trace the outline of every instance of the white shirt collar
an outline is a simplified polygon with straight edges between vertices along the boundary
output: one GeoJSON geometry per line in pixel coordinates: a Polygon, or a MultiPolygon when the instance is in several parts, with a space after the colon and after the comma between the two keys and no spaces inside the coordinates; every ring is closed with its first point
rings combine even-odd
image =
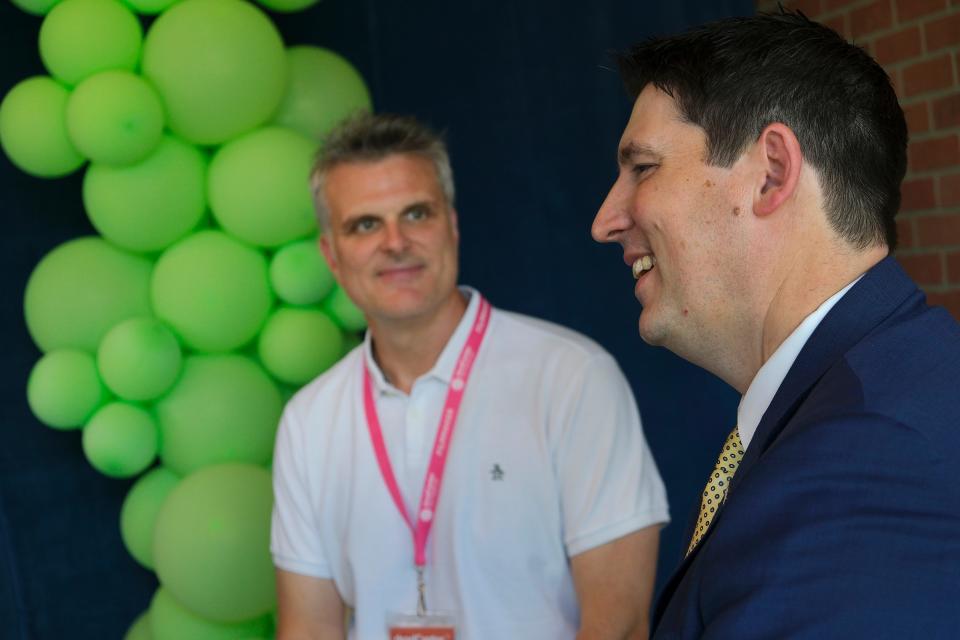
{"type": "MultiPolygon", "coordinates": [[[[432,368],[418,379],[432,377],[446,384],[450,382],[456,362],[462,348],[465,343],[479,308],[480,297],[475,289],[465,286],[459,286],[459,290],[468,300],[468,305],[459,323],[432,368]]],[[[401,394],[403,393],[388,381],[373,356],[371,332],[367,330],[363,343],[364,357],[376,389],[382,393],[401,394]]]]}
{"type": "Polygon", "coordinates": [[[781,344],[759,370],[742,398],[738,408],[737,425],[739,434],[744,450],[748,447],[759,424],[770,403],[805,344],[826,315],[851,287],[864,276],[861,275],[834,294],[804,319],[798,326],[781,344]]]}

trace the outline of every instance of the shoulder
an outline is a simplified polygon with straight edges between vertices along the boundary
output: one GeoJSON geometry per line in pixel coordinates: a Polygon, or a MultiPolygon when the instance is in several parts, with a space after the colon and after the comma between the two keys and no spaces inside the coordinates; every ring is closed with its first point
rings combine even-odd
{"type": "Polygon", "coordinates": [[[334,365],[297,391],[288,402],[284,411],[284,423],[291,422],[298,423],[313,422],[312,418],[319,416],[329,418],[336,414],[352,398],[359,382],[363,356],[363,345],[361,344],[350,351],[334,365]]]}
{"type": "Polygon", "coordinates": [[[574,330],[549,321],[518,313],[500,309],[496,309],[491,321],[491,326],[501,347],[515,353],[518,357],[545,356],[580,362],[586,364],[595,361],[613,362],[611,355],[592,339],[574,330]]]}

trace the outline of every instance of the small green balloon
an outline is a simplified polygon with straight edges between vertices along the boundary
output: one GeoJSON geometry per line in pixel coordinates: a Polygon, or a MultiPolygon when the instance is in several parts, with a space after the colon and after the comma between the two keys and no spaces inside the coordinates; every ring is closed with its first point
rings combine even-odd
{"type": "Polygon", "coordinates": [[[210,206],[217,221],[229,233],[251,244],[267,247],[276,247],[314,233],[317,227],[309,185],[309,176],[316,144],[286,128],[272,127],[255,131],[224,145],[216,154],[211,162],[208,180],[210,206]]]}
{"type": "Polygon", "coordinates": [[[158,15],[180,0],[124,0],[125,4],[138,13],[144,15],[158,15]]]}
{"type": "Polygon", "coordinates": [[[138,401],[153,400],[170,389],[180,372],[182,356],[179,343],[171,331],[159,321],[153,318],[135,318],[119,323],[108,332],[100,344],[97,356],[97,364],[103,380],[111,391],[125,400],[138,401]]]}
{"type": "Polygon", "coordinates": [[[145,612],[138,616],[124,636],[124,640],[153,640],[153,636],[150,628],[149,613],[145,612]]]}
{"type": "Polygon", "coordinates": [[[337,286],[331,294],[324,300],[322,307],[336,322],[344,331],[355,332],[365,328],[367,324],[363,313],[353,302],[342,288],[337,286]]]}
{"type": "Polygon", "coordinates": [[[121,321],[133,317],[150,315],[149,287],[152,264],[149,260],[120,250],[98,237],[83,237],[66,242],[49,252],[35,268],[26,285],[24,308],[27,327],[35,343],[44,352],[60,348],[77,348],[93,353],[108,330],[121,321]]]}
{"type": "Polygon", "coordinates": [[[237,0],[185,0],[174,5],[160,16],[149,30],[144,46],[143,73],[157,88],[163,99],[170,129],[189,142],[206,145],[221,144],[268,121],[282,98],[287,78],[282,38],[276,28],[266,15],[251,4],[237,0]]]}
{"type": "Polygon", "coordinates": [[[115,478],[127,478],[138,474],[148,467],[156,457],[158,446],[158,430],[154,419],[149,412],[138,406],[124,402],[113,402],[100,409],[92,416],[83,430],[82,445],[87,459],[94,468],[105,475],[115,478]]]}
{"type": "Polygon", "coordinates": [[[290,13],[300,11],[315,4],[320,0],[257,0],[260,4],[269,9],[281,13],[290,13]]]}
{"type": "Polygon", "coordinates": [[[215,622],[201,617],[187,609],[173,598],[167,590],[161,587],[155,595],[150,608],[154,640],[252,640],[258,637],[262,637],[269,633],[273,625],[269,615],[261,616],[245,621],[230,623],[215,622]]]}
{"type": "Polygon", "coordinates": [[[171,391],[154,405],[161,430],[161,460],[173,470],[184,475],[211,464],[236,461],[264,465],[270,461],[276,429],[282,409],[282,399],[276,385],[261,367],[248,357],[237,354],[195,355],[186,357],[180,378],[171,391]]]}
{"type": "MultiPolygon", "coordinates": [[[[274,119],[275,123],[293,129],[317,142],[321,142],[335,125],[347,117],[359,111],[372,111],[372,103],[370,94],[361,75],[346,59],[334,52],[320,47],[304,45],[289,48],[286,55],[290,78],[286,92],[274,119]]],[[[289,2],[291,0],[268,0],[277,3],[289,2]]]]}
{"type": "Polygon", "coordinates": [[[11,0],[13,4],[22,10],[33,15],[40,16],[46,15],[60,0],[11,0]]]}
{"type": "Polygon", "coordinates": [[[344,333],[343,348],[342,355],[346,355],[355,348],[363,344],[364,338],[362,334],[355,332],[349,331],[344,333]]]}
{"type": "Polygon", "coordinates": [[[66,107],[70,92],[48,76],[36,76],[22,81],[11,89],[0,104],[0,144],[6,154],[17,167],[29,174],[44,178],[55,178],[69,174],[81,166],[85,160],[70,141],[66,127],[66,107]]]}
{"type": "Polygon", "coordinates": [[[166,499],[157,520],[154,547],[154,558],[160,583],[181,605],[200,616],[218,622],[240,622],[268,614],[275,605],[274,572],[269,550],[272,491],[270,474],[261,467],[242,464],[224,464],[205,468],[184,478],[166,499]]]}
{"type": "Polygon", "coordinates": [[[266,258],[259,252],[218,231],[206,230],[195,233],[167,249],[158,260],[153,275],[151,294],[156,315],[172,327],[186,345],[198,351],[217,352],[233,350],[251,341],[256,335],[268,315],[272,303],[266,258]]]}
{"type": "Polygon", "coordinates": [[[115,167],[99,164],[91,164],[83,179],[83,202],[92,224],[104,237],[120,247],[134,251],[149,252],[162,250],[185,236],[203,220],[206,204],[206,174],[207,160],[199,149],[167,134],[163,137],[154,152],[135,165],[124,167],[115,167]]]}
{"type": "Polygon", "coordinates": [[[156,91],[142,78],[128,71],[110,70],[92,75],[82,81],[73,91],[67,105],[67,128],[70,138],[78,150],[94,162],[115,166],[127,166],[143,160],[156,148],[162,137],[164,117],[162,107],[156,91]]]}
{"type": "Polygon", "coordinates": [[[326,314],[316,309],[279,308],[267,322],[259,338],[258,353],[266,369],[278,379],[289,384],[304,384],[324,371],[341,358],[344,339],[338,327],[326,314]]]}
{"type": "Polygon", "coordinates": [[[54,350],[45,355],[35,364],[28,379],[27,390],[28,404],[37,419],[48,426],[59,429],[72,429],[82,427],[87,420],[108,398],[108,393],[98,374],[94,358],[87,352],[70,349],[54,350]]]}
{"type": "Polygon", "coordinates": [[[139,21],[133,13],[117,0],[62,0],[51,10],[42,23],[39,38],[40,55],[46,68],[54,77],[70,86],[75,85],[85,78],[95,73],[112,69],[134,70],[139,58],[143,36],[139,21]]]}
{"type": "Polygon", "coordinates": [[[298,241],[284,246],[275,253],[270,264],[270,279],[274,291],[282,301],[295,305],[306,305],[318,303],[334,288],[335,281],[318,247],[316,238],[309,240],[298,241]]]}
{"type": "Polygon", "coordinates": [[[180,480],[179,476],[167,468],[160,466],[146,473],[132,486],[123,502],[120,515],[120,527],[122,539],[127,550],[136,561],[147,569],[153,570],[153,545],[156,520],[163,503],[169,494],[180,480]]]}

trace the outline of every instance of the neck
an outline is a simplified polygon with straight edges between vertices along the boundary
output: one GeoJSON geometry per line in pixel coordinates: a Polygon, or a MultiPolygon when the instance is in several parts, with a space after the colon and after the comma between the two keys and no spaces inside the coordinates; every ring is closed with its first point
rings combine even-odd
{"type": "Polygon", "coordinates": [[[464,315],[467,305],[465,297],[455,288],[453,292],[436,310],[423,317],[399,321],[371,319],[370,326],[374,357],[386,377],[395,387],[408,394],[417,378],[432,368],[464,315]]]}

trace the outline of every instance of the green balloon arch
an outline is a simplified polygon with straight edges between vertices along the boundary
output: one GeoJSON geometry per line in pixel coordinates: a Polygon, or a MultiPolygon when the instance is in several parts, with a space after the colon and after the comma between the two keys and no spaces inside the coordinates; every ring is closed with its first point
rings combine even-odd
{"type": "MultiPolygon", "coordinates": [[[[268,638],[274,633],[275,599],[272,565],[267,546],[272,495],[269,467],[276,428],[285,398],[359,344],[365,318],[337,285],[320,253],[307,176],[317,147],[334,124],[358,110],[372,110],[370,94],[357,69],[337,53],[311,44],[287,48],[266,12],[245,0],[13,0],[23,10],[42,17],[38,54],[49,75],[23,79],[0,102],[0,148],[20,170],[39,178],[59,179],[88,164],[83,179],[83,207],[98,235],[73,239],[51,249],[37,264],[25,287],[24,314],[29,334],[42,353],[27,381],[27,402],[38,421],[56,430],[74,431],[91,466],[109,477],[134,479],[120,513],[120,534],[127,551],[143,567],[156,571],[161,584],[147,610],[129,624],[128,640],[268,638]]],[[[283,13],[302,10],[317,0],[257,0],[268,10],[283,13]]]]}

